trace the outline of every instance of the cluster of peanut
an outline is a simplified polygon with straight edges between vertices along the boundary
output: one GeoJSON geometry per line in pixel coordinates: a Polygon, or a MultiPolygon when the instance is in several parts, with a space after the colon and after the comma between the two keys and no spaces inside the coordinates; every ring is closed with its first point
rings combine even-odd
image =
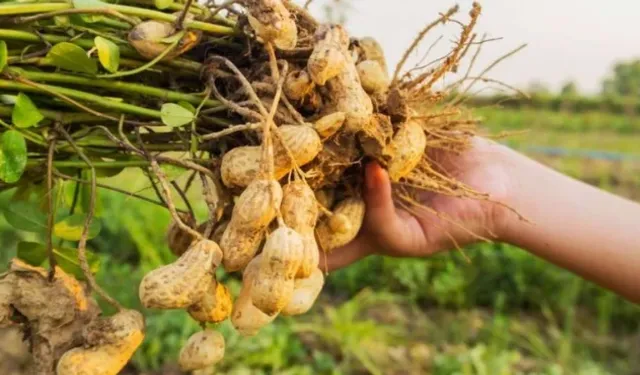
{"type": "MultiPolygon", "coordinates": [[[[297,66],[284,79],[283,93],[297,108],[316,105],[315,115],[298,124],[275,124],[272,154],[265,152],[266,136],[261,145],[238,145],[222,155],[219,172],[221,181],[229,192],[236,192],[232,210],[218,222],[208,238],[196,238],[175,223],[169,228],[168,241],[172,251],[180,257],[174,262],[149,273],[140,284],[140,299],[145,307],[161,309],[186,309],[192,318],[202,323],[220,323],[228,318],[242,336],[253,336],[278,316],[300,315],[309,312],[326,282],[320,263],[320,254],[341,247],[354,239],[362,226],[365,210],[364,202],[358,193],[338,190],[343,174],[363,154],[383,159],[391,177],[396,181],[410,173],[422,159],[426,145],[426,135],[420,123],[408,121],[396,126],[391,124],[389,117],[375,111],[376,101],[385,96],[390,84],[382,49],[371,39],[352,41],[340,25],[322,25],[315,30],[313,50],[304,67],[297,66]],[[241,292],[234,298],[227,287],[214,277],[217,267],[223,267],[226,272],[242,272],[241,292]],[[384,121],[390,134],[382,140],[376,137],[379,123],[384,121]],[[356,155],[341,163],[340,156],[351,151],[356,155]],[[340,143],[346,140],[360,143],[345,147],[340,143]],[[270,163],[269,173],[265,173],[265,163],[270,163]],[[273,160],[265,160],[271,154],[273,160]]],[[[260,42],[272,44],[279,49],[293,49],[297,41],[296,24],[280,1],[246,1],[249,22],[260,42]]],[[[224,355],[224,340],[218,332],[207,329],[189,338],[180,356],[180,365],[185,370],[199,370],[215,365],[224,355]]],[[[184,218],[190,228],[197,226],[193,218],[184,218]]],[[[197,228],[204,234],[205,223],[197,228]]]]}

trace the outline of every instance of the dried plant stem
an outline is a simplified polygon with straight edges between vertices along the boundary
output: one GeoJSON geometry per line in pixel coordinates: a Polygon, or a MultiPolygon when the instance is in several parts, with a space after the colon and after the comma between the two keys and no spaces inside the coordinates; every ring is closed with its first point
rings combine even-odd
{"type": "MultiPolygon", "coordinates": [[[[506,59],[512,56],[527,46],[527,44],[522,44],[522,45],[507,53],[496,60],[492,63],[480,73],[477,77],[482,77],[486,74],[496,66],[506,59]]],[[[464,91],[457,95],[457,99],[453,101],[452,105],[455,105],[460,102],[461,98],[469,92],[474,85],[480,78],[475,79],[466,87],[464,91]]]]}
{"type": "Polygon", "coordinates": [[[193,229],[184,223],[181,219],[171,198],[171,190],[169,185],[165,174],[160,168],[156,159],[152,157],[150,161],[151,161],[151,167],[155,175],[156,175],[164,193],[164,199],[171,213],[173,219],[180,228],[187,233],[188,233],[198,240],[204,239],[204,237],[197,231],[193,229]]]}
{"type": "Polygon", "coordinates": [[[98,285],[90,269],[86,255],[86,244],[88,237],[90,226],[94,216],[97,185],[97,181],[96,172],[90,160],[75,143],[72,138],[62,127],[58,127],[57,131],[66,139],[76,152],[81,159],[89,166],[91,173],[90,197],[89,204],[80,240],[78,246],[78,258],[83,274],[88,282],[90,288],[96,292],[101,297],[119,311],[123,310],[122,305],[112,297],[98,285]]]}
{"type": "Polygon", "coordinates": [[[56,135],[54,131],[49,138],[49,142],[47,164],[47,252],[49,264],[48,281],[53,281],[55,277],[56,260],[54,255],[53,246],[53,231],[55,212],[54,213],[53,194],[54,183],[53,180],[53,163],[56,141],[56,135]]]}
{"type": "MultiPolygon", "coordinates": [[[[109,190],[116,192],[150,203],[160,206],[164,208],[168,208],[165,204],[135,193],[131,192],[115,187],[99,183],[95,183],[97,187],[109,190]]],[[[64,174],[56,171],[53,171],[55,176],[63,179],[73,181],[82,184],[91,184],[91,181],[82,179],[64,174]]],[[[177,210],[182,213],[186,213],[186,211],[182,210],[177,210]]]]}
{"type": "Polygon", "coordinates": [[[418,35],[414,40],[408,49],[406,50],[401,59],[396,66],[393,76],[392,81],[392,85],[397,82],[398,77],[408,58],[412,52],[413,52],[428,33],[428,32],[441,23],[446,23],[452,15],[456,13],[459,9],[459,6],[456,5],[443,14],[435,21],[425,27],[418,35]]]}
{"type": "Polygon", "coordinates": [[[242,131],[257,130],[262,127],[262,123],[247,123],[249,124],[235,125],[230,127],[226,129],[216,132],[207,134],[200,137],[202,140],[207,141],[216,139],[242,131]]]}
{"type": "Polygon", "coordinates": [[[204,238],[210,238],[212,232],[215,224],[217,220],[217,200],[205,175],[200,173],[199,176],[201,180],[204,199],[206,204],[208,208],[208,212],[209,220],[207,223],[203,234],[204,238]]]}

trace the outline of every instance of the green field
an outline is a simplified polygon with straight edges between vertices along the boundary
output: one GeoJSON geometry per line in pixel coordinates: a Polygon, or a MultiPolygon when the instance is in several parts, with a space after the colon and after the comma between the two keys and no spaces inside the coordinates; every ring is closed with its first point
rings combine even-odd
{"type": "MultiPolygon", "coordinates": [[[[499,244],[480,244],[466,249],[425,259],[397,259],[373,257],[330,275],[320,300],[309,314],[294,318],[279,318],[255,338],[240,338],[226,321],[220,327],[227,341],[227,353],[215,374],[471,374],[485,375],[530,374],[633,374],[640,365],[640,353],[637,345],[640,317],[640,309],[611,293],[540,260],[517,248],[499,244]]],[[[570,151],[601,151],[616,152],[630,158],[640,155],[640,119],[617,114],[590,112],[572,114],[549,111],[483,108],[476,112],[484,118],[483,126],[490,132],[530,130],[528,134],[516,135],[501,140],[566,173],[633,199],[640,200],[640,162],[631,160],[592,160],[579,157],[555,157],[528,151],[531,146],[561,147],[570,151]]],[[[170,216],[165,209],[115,192],[100,190],[97,214],[102,225],[101,235],[90,241],[90,247],[100,258],[99,282],[117,299],[129,307],[139,308],[137,286],[145,272],[174,259],[163,240],[170,216]]],[[[148,315],[146,339],[127,369],[126,374],[178,374],[175,363],[182,342],[199,327],[182,311],[143,311],[148,315]]],[[[18,241],[34,239],[34,235],[15,231],[0,214],[0,240],[4,244],[0,259],[3,266],[15,253],[18,241]]],[[[121,174],[101,181],[149,196],[154,196],[145,178],[125,170],[121,174]]],[[[71,204],[74,186],[68,183],[59,198],[64,205],[71,204]]],[[[240,287],[237,278],[221,274],[221,278],[234,292],[240,287]]],[[[0,194],[0,206],[8,205],[13,191],[0,194]]],[[[205,215],[205,206],[194,207],[201,218],[205,215]]]]}

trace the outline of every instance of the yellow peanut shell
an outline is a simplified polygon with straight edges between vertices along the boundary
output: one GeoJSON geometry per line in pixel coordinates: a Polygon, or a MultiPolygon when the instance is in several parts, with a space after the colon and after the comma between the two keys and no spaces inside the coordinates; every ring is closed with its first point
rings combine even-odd
{"type": "Polygon", "coordinates": [[[239,294],[234,303],[231,319],[232,324],[241,336],[253,336],[257,334],[259,330],[270,323],[276,318],[278,314],[267,315],[253,305],[251,297],[251,290],[253,285],[253,281],[257,275],[262,258],[262,254],[258,254],[247,266],[243,271],[242,286],[239,294]]]}
{"type": "Polygon", "coordinates": [[[333,112],[335,113],[328,114],[317,120],[314,124],[315,129],[319,135],[323,138],[328,138],[332,136],[340,130],[344,124],[346,117],[345,112],[333,112]]]}
{"type": "Polygon", "coordinates": [[[390,79],[386,71],[385,72],[379,63],[373,60],[365,60],[357,64],[357,69],[361,82],[362,87],[367,93],[372,94],[386,91],[390,84],[390,79]]]}
{"type": "MultiPolygon", "coordinates": [[[[127,39],[130,45],[143,57],[149,60],[154,59],[164,52],[171,44],[162,42],[163,39],[173,36],[177,31],[173,23],[153,20],[149,20],[136,25],[128,34],[127,39]]],[[[201,39],[202,33],[196,30],[188,30],[178,43],[162,60],[170,60],[190,50],[196,46],[201,39]]],[[[188,15],[187,19],[193,19],[193,15],[188,15]]]]}
{"type": "Polygon", "coordinates": [[[179,353],[179,364],[182,371],[192,371],[206,368],[220,362],[224,356],[225,350],[225,341],[223,336],[217,331],[206,329],[192,335],[187,341],[179,353]]]}
{"type": "MultiPolygon", "coordinates": [[[[311,126],[301,125],[283,125],[278,128],[278,133],[282,138],[282,142],[287,148],[283,147],[277,138],[274,142],[274,175],[276,179],[280,179],[288,174],[294,168],[289,155],[285,150],[288,149],[299,167],[303,166],[312,161],[322,149],[322,142],[319,135],[311,126]]],[[[223,183],[229,187],[246,187],[259,175],[262,157],[262,150],[260,146],[241,146],[233,149],[225,154],[222,159],[220,170],[223,183]]]]}
{"type": "MultiPolygon", "coordinates": [[[[181,256],[190,246],[195,239],[191,234],[181,229],[177,223],[172,218],[172,220],[167,231],[167,242],[170,249],[176,256],[181,256]]],[[[187,214],[179,213],[180,219],[187,225],[193,228],[196,222],[194,217],[187,214]]]]}
{"type": "Polygon", "coordinates": [[[339,75],[344,69],[347,64],[346,54],[348,54],[349,38],[345,29],[339,25],[322,25],[317,30],[315,36],[316,42],[312,53],[307,62],[307,70],[313,81],[317,84],[321,86],[325,85],[327,81],[339,75]]]}
{"type": "Polygon", "coordinates": [[[174,262],[149,272],[142,280],[139,287],[139,296],[142,303],[146,308],[167,309],[176,309],[185,308],[199,301],[205,294],[212,280],[214,270],[220,263],[222,256],[220,248],[215,242],[204,239],[194,243],[181,257],[174,262]]]}
{"type": "Polygon", "coordinates": [[[58,362],[56,369],[56,375],[116,375],[123,369],[141,343],[144,337],[144,318],[139,312],[132,310],[123,310],[108,318],[100,318],[89,325],[87,329],[86,339],[87,343],[86,347],[80,347],[72,349],[64,353],[58,362]]]}
{"type": "Polygon", "coordinates": [[[297,28],[296,23],[290,13],[281,0],[247,0],[244,3],[249,13],[248,18],[249,23],[255,32],[258,40],[264,43],[273,43],[278,49],[287,50],[295,48],[297,41],[297,28]]]}
{"type": "Polygon", "coordinates": [[[187,310],[191,317],[197,321],[203,323],[219,323],[230,317],[233,303],[231,295],[228,288],[223,284],[214,279],[210,285],[208,290],[200,301],[195,304],[190,306],[187,310]]]}
{"type": "Polygon", "coordinates": [[[335,190],[331,188],[324,188],[326,189],[315,190],[315,196],[317,201],[324,209],[331,210],[333,206],[335,199],[335,190]]]}
{"type": "Polygon", "coordinates": [[[260,180],[252,181],[239,197],[233,209],[230,221],[222,236],[220,244],[223,254],[223,264],[226,271],[231,272],[240,270],[245,267],[257,252],[265,231],[268,226],[275,217],[282,200],[282,188],[276,180],[260,180]]]}
{"type": "Polygon", "coordinates": [[[296,278],[304,278],[309,276],[313,270],[318,267],[319,259],[319,250],[315,239],[314,232],[315,225],[318,217],[318,208],[314,192],[304,181],[296,180],[285,186],[281,208],[282,217],[285,224],[297,232],[302,237],[303,243],[302,260],[299,268],[296,274],[296,278]]]}
{"type": "Polygon", "coordinates": [[[303,99],[311,94],[314,89],[315,85],[311,78],[306,70],[294,70],[288,74],[283,87],[283,91],[287,98],[298,101],[303,99]]]}
{"type": "Polygon", "coordinates": [[[316,236],[318,243],[322,250],[326,252],[345,245],[352,241],[357,235],[363,223],[365,211],[365,202],[360,198],[347,198],[337,204],[331,217],[324,217],[318,224],[316,228],[316,236]],[[342,227],[339,227],[335,221],[336,216],[340,218],[342,227]],[[340,232],[331,228],[341,229],[340,232]]]}
{"type": "Polygon", "coordinates": [[[294,284],[294,278],[301,263],[304,243],[301,236],[294,230],[285,226],[281,226],[268,237],[263,248],[261,263],[251,289],[251,300],[256,307],[268,315],[276,314],[287,304],[292,295],[294,284]]]}
{"type": "Polygon", "coordinates": [[[420,123],[416,121],[409,120],[403,124],[393,137],[389,147],[393,156],[387,167],[389,175],[392,181],[397,182],[403,177],[407,176],[418,164],[422,159],[424,155],[427,142],[426,135],[420,123]]]}
{"type": "Polygon", "coordinates": [[[319,268],[315,268],[309,276],[305,278],[296,279],[294,285],[294,291],[292,297],[289,302],[281,312],[281,315],[286,316],[300,315],[308,312],[314,304],[324,285],[324,276],[322,272],[319,268]]]}

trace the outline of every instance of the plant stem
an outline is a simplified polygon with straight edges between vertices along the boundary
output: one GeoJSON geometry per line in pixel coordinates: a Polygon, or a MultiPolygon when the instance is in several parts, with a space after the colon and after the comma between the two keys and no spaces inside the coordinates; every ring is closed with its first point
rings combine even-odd
{"type": "MultiPolygon", "coordinates": [[[[48,82],[63,83],[93,87],[99,87],[125,93],[133,93],[156,97],[166,100],[173,101],[186,101],[192,104],[196,105],[201,103],[204,98],[197,95],[188,94],[144,85],[135,83],[88,78],[65,74],[30,71],[13,68],[10,70],[30,80],[37,82],[48,82]]],[[[216,107],[220,105],[216,100],[206,100],[205,105],[209,107],[216,107]]]]}
{"type": "Polygon", "coordinates": [[[18,14],[42,13],[62,10],[72,8],[71,4],[61,3],[50,3],[28,4],[6,4],[0,5],[0,15],[4,16],[18,14]]]}
{"type": "MultiPolygon", "coordinates": [[[[38,3],[34,4],[10,4],[0,5],[0,16],[23,14],[42,13],[56,11],[60,11],[68,9],[73,9],[73,4],[69,3],[38,3]]],[[[175,22],[177,16],[159,11],[131,6],[105,3],[105,8],[117,11],[123,14],[141,17],[160,21],[175,22]]],[[[196,29],[215,34],[222,35],[234,35],[238,32],[235,28],[196,21],[190,21],[185,24],[186,29],[196,29]]]]}
{"type": "MultiPolygon", "coordinates": [[[[97,169],[112,169],[116,168],[139,167],[145,167],[150,165],[149,161],[145,160],[118,160],[114,161],[98,161],[92,162],[93,167],[97,169]]],[[[88,169],[89,167],[84,161],[72,160],[53,160],[53,165],[58,168],[71,168],[88,169]]],[[[46,160],[38,160],[32,159],[27,161],[27,167],[33,167],[41,165],[46,160]]]]}
{"type": "MultiPolygon", "coordinates": [[[[101,122],[105,119],[89,114],[81,113],[61,112],[49,110],[41,109],[39,107],[39,110],[44,117],[51,120],[58,122],[62,124],[68,124],[82,122],[82,123],[91,122],[101,122]]],[[[11,116],[13,111],[13,107],[9,106],[0,106],[0,117],[6,117],[11,116]]]]}
{"type": "MultiPolygon", "coordinates": [[[[57,86],[46,85],[42,84],[41,86],[47,90],[67,96],[71,98],[93,103],[105,108],[116,110],[127,113],[160,119],[161,115],[160,111],[145,108],[104,98],[104,97],[80,91],[57,86]]],[[[0,89],[31,92],[48,94],[46,91],[26,84],[0,79],[0,89]]]]}
{"type": "MultiPolygon", "coordinates": [[[[21,129],[16,127],[1,120],[0,121],[0,125],[8,129],[17,131],[21,133],[25,138],[34,143],[40,145],[44,147],[48,146],[43,138],[32,133],[25,129],[21,129]]],[[[11,112],[8,114],[11,115],[11,112]]]]}
{"type": "MultiPolygon", "coordinates": [[[[34,33],[22,30],[4,29],[0,29],[0,39],[8,40],[14,40],[39,43],[43,40],[53,44],[70,41],[79,46],[86,49],[92,49],[95,45],[93,39],[74,39],[61,35],[41,34],[41,37],[34,33]]],[[[161,62],[165,65],[196,72],[200,72],[202,65],[196,62],[180,58],[161,62]]],[[[136,50],[126,45],[119,45],[121,55],[131,57],[140,57],[136,50]]]]}

